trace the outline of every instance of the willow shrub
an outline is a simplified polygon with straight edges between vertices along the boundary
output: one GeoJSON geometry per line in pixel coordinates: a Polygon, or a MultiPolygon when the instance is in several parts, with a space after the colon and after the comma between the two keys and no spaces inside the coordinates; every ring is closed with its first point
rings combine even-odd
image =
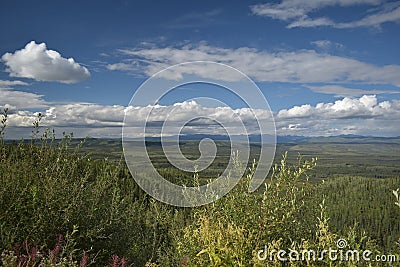
{"type": "Polygon", "coordinates": [[[128,258],[130,263],[136,266],[144,266],[147,261],[157,259],[160,249],[170,246],[169,230],[180,226],[184,213],[150,199],[137,185],[123,162],[113,163],[105,159],[96,161],[79,152],[79,146],[73,149],[70,145],[71,135],[64,135],[63,140],[56,140],[54,133],[48,130],[40,133],[39,128],[40,115],[34,126],[32,140],[10,143],[2,142],[7,117],[3,116],[0,140],[0,250],[8,255],[17,247],[26,242],[37,245],[39,251],[47,251],[55,246],[57,237],[62,234],[71,245],[63,251],[70,257],[79,262],[83,252],[87,252],[91,259],[97,261],[96,265],[107,263],[112,255],[128,258]]]}
{"type": "MultiPolygon", "coordinates": [[[[255,165],[248,170],[247,174],[235,188],[232,192],[215,202],[204,207],[195,210],[192,223],[183,229],[176,244],[176,250],[181,260],[179,264],[183,266],[289,266],[315,266],[360,266],[360,262],[350,261],[346,262],[332,261],[327,257],[320,261],[289,261],[284,262],[277,259],[276,253],[272,258],[265,261],[259,259],[258,252],[266,248],[270,251],[283,249],[290,250],[313,249],[317,251],[330,248],[336,248],[336,243],[339,236],[332,232],[329,227],[329,221],[324,203],[316,203],[313,195],[319,193],[314,191],[315,187],[308,183],[307,172],[316,166],[316,159],[306,160],[299,158],[298,165],[288,165],[286,161],[287,155],[285,154],[280,162],[273,167],[272,176],[266,182],[262,194],[248,193],[248,185],[254,173],[255,165]]],[[[369,248],[376,252],[376,247],[373,241],[364,236],[359,236],[354,229],[349,229],[345,237],[353,249],[362,249],[369,248]]]]}
{"type": "MultiPolygon", "coordinates": [[[[138,187],[124,164],[114,164],[106,160],[94,161],[79,152],[79,146],[74,150],[69,146],[72,135],[65,135],[62,141],[55,140],[54,133],[47,130],[40,134],[38,128],[40,117],[35,123],[31,141],[5,144],[3,138],[7,119],[5,113],[1,122],[0,139],[0,245],[3,256],[3,265],[16,263],[19,259],[13,253],[18,244],[30,244],[44,253],[57,246],[56,237],[61,235],[65,237],[61,258],[70,262],[69,266],[74,266],[83,259],[95,266],[103,266],[109,263],[112,255],[128,258],[130,266],[287,266],[289,262],[281,262],[275,256],[270,261],[259,261],[257,253],[263,249],[313,249],[318,250],[334,247],[339,236],[331,231],[325,205],[315,201],[315,188],[308,182],[307,174],[316,164],[316,159],[306,160],[300,158],[297,165],[287,165],[285,154],[281,161],[273,167],[271,178],[267,179],[261,193],[248,193],[248,187],[255,170],[255,162],[232,191],[215,202],[199,208],[190,209],[171,207],[150,198],[138,187]]],[[[350,228],[344,235],[351,248],[377,250],[374,242],[350,228]]],[[[290,266],[359,266],[358,262],[333,262],[326,259],[322,261],[291,261],[290,266]]],[[[113,263],[121,265],[120,257],[113,256],[113,263]]],[[[43,263],[54,260],[49,253],[49,258],[44,258],[43,263]]]]}

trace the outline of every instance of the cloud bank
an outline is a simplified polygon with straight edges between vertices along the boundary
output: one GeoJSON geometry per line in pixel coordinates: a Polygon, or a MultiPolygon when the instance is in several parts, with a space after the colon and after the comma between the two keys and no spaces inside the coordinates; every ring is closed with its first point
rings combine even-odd
{"type": "MultiPolygon", "coordinates": [[[[252,111],[258,116],[261,122],[269,119],[270,112],[266,110],[251,110],[246,108],[232,109],[225,107],[204,107],[194,101],[186,101],[169,106],[160,105],[141,107],[126,107],[119,105],[108,106],[86,103],[77,103],[53,106],[43,110],[42,126],[52,128],[65,127],[69,130],[75,129],[84,136],[88,134],[94,137],[101,137],[108,136],[120,138],[124,115],[128,114],[131,121],[141,122],[145,119],[143,115],[147,113],[148,109],[153,109],[154,113],[149,119],[149,133],[155,132],[161,127],[163,121],[167,120],[178,125],[194,117],[199,117],[200,119],[193,121],[186,126],[187,132],[198,133],[198,128],[211,134],[221,134],[221,129],[210,121],[215,120],[225,122],[227,126],[233,129],[238,126],[238,120],[232,116],[232,111],[246,122],[246,129],[250,129],[249,134],[257,133],[258,126],[253,118],[252,111]],[[201,119],[201,117],[211,118],[213,120],[201,119]]],[[[282,109],[274,114],[278,135],[290,135],[322,136],[346,134],[353,134],[383,136],[398,136],[400,131],[400,100],[378,102],[376,95],[365,95],[358,98],[345,97],[332,103],[320,103],[314,106],[310,105],[295,106],[289,109],[282,109]]],[[[9,115],[10,131],[17,128],[25,127],[30,134],[32,123],[37,116],[37,112],[18,110],[9,115]]]]}
{"type": "Polygon", "coordinates": [[[365,95],[359,98],[352,98],[348,97],[338,100],[333,103],[320,103],[315,106],[308,105],[295,106],[289,109],[284,109],[279,111],[276,116],[278,133],[285,134],[316,136],[320,135],[324,136],[346,134],[354,134],[378,136],[399,136],[400,128],[400,101],[396,100],[379,102],[375,95],[365,95]]]}
{"type": "Polygon", "coordinates": [[[14,53],[7,53],[2,56],[2,60],[6,66],[6,70],[10,75],[11,77],[30,78],[39,81],[43,81],[67,83],[75,83],[80,82],[86,79],[91,75],[88,69],[75,62],[73,58],[64,58],[56,51],[52,50],[48,50],[45,43],[38,44],[34,41],[30,41],[23,49],[15,51],[14,53]]]}

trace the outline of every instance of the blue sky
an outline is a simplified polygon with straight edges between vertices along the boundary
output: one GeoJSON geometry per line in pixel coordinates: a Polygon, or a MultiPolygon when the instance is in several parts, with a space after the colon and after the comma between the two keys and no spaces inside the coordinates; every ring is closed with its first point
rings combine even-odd
{"type": "MultiPolygon", "coordinates": [[[[135,90],[150,76],[168,66],[194,60],[217,61],[234,67],[252,78],[264,94],[274,114],[278,135],[327,135],[354,134],[384,136],[399,136],[400,124],[400,34],[400,2],[379,0],[285,0],[281,1],[118,1],[43,1],[5,1],[0,4],[0,108],[8,107],[10,111],[8,138],[18,138],[27,134],[37,112],[44,113],[43,126],[62,130],[69,129],[79,136],[119,137],[124,113],[135,90]]],[[[193,86],[163,99],[159,104],[165,109],[177,102],[184,102],[186,98],[210,95],[210,89],[193,86]]],[[[231,105],[233,109],[241,108],[241,102],[233,99],[231,105]]],[[[221,99],[230,98],[223,92],[216,92],[221,99]]]]}

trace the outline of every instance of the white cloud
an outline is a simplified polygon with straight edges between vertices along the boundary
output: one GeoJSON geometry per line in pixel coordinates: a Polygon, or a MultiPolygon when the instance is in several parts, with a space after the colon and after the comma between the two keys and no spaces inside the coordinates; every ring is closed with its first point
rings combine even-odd
{"type": "Polygon", "coordinates": [[[350,88],[342,86],[336,85],[330,85],[318,86],[306,85],[304,86],[315,92],[319,93],[328,94],[332,94],[336,96],[336,97],[355,96],[361,96],[367,94],[399,94],[400,92],[400,91],[386,90],[370,90],[355,88],[350,88]]]}
{"type": "Polygon", "coordinates": [[[309,43],[317,48],[316,49],[325,53],[329,52],[330,51],[340,51],[344,49],[345,47],[343,44],[335,42],[333,42],[329,40],[316,40],[309,43]]]}
{"type": "MultiPolygon", "coordinates": [[[[149,76],[169,66],[189,61],[214,61],[224,63],[234,67],[258,81],[307,83],[318,82],[356,82],[378,84],[389,84],[400,85],[400,65],[377,66],[353,59],[344,57],[330,55],[325,53],[318,53],[312,50],[303,50],[295,52],[286,52],[270,53],[266,51],[259,51],[253,48],[243,47],[235,49],[229,49],[211,46],[202,43],[196,46],[190,45],[179,47],[156,47],[137,49],[125,49],[119,51],[125,56],[131,57],[124,62],[108,65],[109,69],[126,71],[132,69],[138,72],[143,71],[145,75],[149,76]]],[[[198,74],[204,78],[227,79],[227,81],[233,77],[226,77],[212,69],[205,68],[198,74]]],[[[195,70],[189,69],[184,65],[179,69],[181,73],[166,72],[170,79],[179,79],[182,73],[191,73],[195,70]]]]}
{"type": "Polygon", "coordinates": [[[397,117],[400,112],[398,108],[396,100],[393,99],[394,107],[391,102],[385,101],[380,103],[379,104],[375,95],[364,95],[358,99],[346,97],[340,100],[335,101],[335,103],[320,103],[313,107],[309,105],[296,106],[290,109],[284,109],[279,111],[277,115],[277,119],[283,119],[304,117],[323,118],[370,118],[381,117],[381,116],[400,119],[397,117]]]}
{"type": "Polygon", "coordinates": [[[45,43],[37,44],[33,40],[22,49],[16,51],[13,53],[7,53],[2,56],[2,60],[7,67],[6,71],[10,73],[10,76],[14,77],[29,78],[39,81],[54,81],[64,83],[74,83],[82,81],[86,79],[91,75],[88,69],[75,62],[73,58],[64,58],[56,51],[52,50],[48,50],[45,43]]]}
{"type": "Polygon", "coordinates": [[[388,22],[396,22],[400,20],[400,10],[399,3],[393,2],[386,3],[382,0],[311,0],[307,1],[293,0],[283,0],[279,3],[270,3],[254,5],[250,7],[253,14],[287,22],[289,22],[286,28],[305,27],[311,27],[328,26],[338,28],[374,27],[378,27],[382,24],[388,22]],[[367,15],[363,18],[358,20],[347,22],[334,22],[331,18],[321,17],[312,18],[311,15],[314,12],[323,8],[338,6],[343,8],[356,5],[373,6],[381,6],[373,11],[376,13],[367,15]]]}
{"type": "MultiPolygon", "coordinates": [[[[139,127],[144,120],[149,109],[153,109],[152,115],[147,119],[148,124],[147,135],[152,136],[159,135],[163,122],[168,121],[170,126],[164,134],[168,135],[177,134],[183,124],[191,119],[197,118],[183,128],[185,133],[225,134],[224,129],[217,125],[215,121],[222,122],[229,131],[236,134],[241,119],[245,122],[245,126],[249,134],[257,133],[259,128],[252,112],[258,117],[261,123],[269,121],[270,111],[258,109],[252,110],[247,108],[233,109],[226,107],[204,107],[194,101],[187,101],[169,106],[158,105],[142,107],[126,107],[118,105],[108,106],[84,103],[78,103],[54,106],[43,110],[42,126],[57,129],[65,129],[69,132],[73,130],[76,135],[83,137],[87,135],[98,137],[110,136],[119,137],[121,133],[125,113],[129,115],[129,125],[133,137],[137,137],[141,131],[139,127]]],[[[308,104],[281,110],[274,115],[278,134],[283,135],[294,134],[311,136],[328,135],[353,134],[383,136],[398,136],[400,131],[400,101],[396,100],[379,102],[375,95],[365,95],[359,98],[352,98],[346,97],[331,103],[320,103],[314,106],[308,104]]],[[[19,110],[9,115],[10,131],[21,131],[25,126],[25,132],[30,134],[32,123],[36,118],[37,112],[19,110]]]]}
{"type": "Polygon", "coordinates": [[[117,63],[113,64],[109,64],[105,67],[107,67],[107,69],[112,70],[122,70],[126,71],[135,70],[137,69],[137,66],[133,66],[129,64],[123,63],[117,63]]]}
{"type": "Polygon", "coordinates": [[[327,7],[337,6],[346,7],[354,5],[378,5],[383,2],[380,0],[310,0],[306,1],[296,0],[284,0],[279,3],[273,3],[259,4],[250,6],[252,13],[257,15],[270,17],[276,19],[283,20],[285,21],[291,19],[305,18],[311,12],[322,8],[327,7]]]}
{"type": "Polygon", "coordinates": [[[276,118],[277,130],[278,134],[296,134],[317,136],[322,135],[357,134],[365,135],[386,136],[398,136],[400,131],[400,101],[396,100],[379,102],[375,95],[365,95],[359,98],[352,98],[346,97],[333,103],[320,103],[315,106],[308,105],[296,106],[290,109],[283,109],[278,112],[276,118]]]}
{"type": "Polygon", "coordinates": [[[310,43],[320,48],[326,49],[332,46],[332,42],[328,40],[316,40],[318,41],[314,41],[310,43]]]}
{"type": "Polygon", "coordinates": [[[364,27],[368,27],[372,26],[375,27],[379,27],[381,24],[389,22],[399,22],[400,20],[400,6],[397,6],[390,10],[383,10],[374,14],[370,15],[367,16],[359,20],[351,22],[343,23],[337,23],[333,25],[334,27],[339,28],[347,28],[364,27]]]}
{"type": "Polygon", "coordinates": [[[62,132],[70,133],[74,133],[74,137],[87,137],[85,136],[108,138],[106,137],[117,138],[121,136],[121,129],[125,106],[106,106],[84,103],[74,103],[72,104],[59,105],[33,111],[23,110],[14,110],[8,117],[8,126],[6,132],[6,138],[13,139],[30,138],[32,129],[32,124],[37,118],[39,111],[44,116],[39,125],[46,128],[55,129],[57,137],[62,137],[62,132]]]}
{"type": "Polygon", "coordinates": [[[11,86],[20,85],[28,85],[28,83],[22,81],[16,80],[11,80],[13,81],[7,80],[0,80],[0,88],[4,88],[5,87],[7,88],[11,86]]]}
{"type": "Polygon", "coordinates": [[[43,122],[44,126],[92,126],[96,127],[103,126],[122,126],[123,117],[124,115],[125,107],[120,105],[114,105],[108,106],[86,103],[71,103],[73,104],[59,105],[50,107],[43,113],[44,117],[43,122]]]}
{"type": "Polygon", "coordinates": [[[4,108],[8,108],[10,111],[8,112],[14,112],[14,110],[22,108],[24,109],[35,108],[40,108],[47,107],[46,101],[42,97],[44,96],[33,93],[16,90],[14,90],[13,86],[24,86],[29,85],[23,81],[13,80],[14,81],[8,80],[0,80],[0,113],[4,108]]]}
{"type": "Polygon", "coordinates": [[[311,106],[312,105],[306,104],[305,105],[299,106],[295,106],[292,108],[288,110],[285,109],[278,112],[278,118],[297,118],[308,117],[312,115],[313,114],[313,110],[311,106]]]}
{"type": "Polygon", "coordinates": [[[43,108],[48,106],[46,101],[42,97],[44,96],[33,93],[20,91],[15,91],[11,89],[5,88],[0,88],[0,111],[5,107],[9,107],[10,111],[17,109],[43,108]]]}
{"type": "Polygon", "coordinates": [[[324,17],[323,17],[312,19],[305,17],[306,18],[302,18],[291,23],[287,26],[287,28],[306,27],[315,27],[326,26],[330,26],[334,25],[334,22],[328,18],[324,17]]]}
{"type": "MultiPolygon", "coordinates": [[[[118,105],[108,106],[84,103],[78,103],[53,106],[42,110],[43,118],[40,125],[44,127],[55,128],[63,127],[69,129],[81,129],[85,128],[90,129],[93,135],[97,129],[106,128],[111,132],[120,134],[123,123],[124,115],[127,114],[129,119],[126,123],[126,127],[133,130],[134,135],[142,132],[141,128],[134,128],[141,126],[145,121],[149,123],[147,130],[148,135],[159,135],[163,122],[167,121],[170,125],[164,134],[168,135],[177,134],[183,125],[190,121],[190,122],[185,128],[185,132],[202,133],[209,133],[220,134],[226,131],[215,122],[220,122],[233,133],[238,133],[238,128],[241,124],[239,118],[247,125],[249,133],[253,133],[259,128],[254,118],[254,114],[258,117],[260,121],[271,120],[271,113],[266,110],[252,110],[248,108],[232,109],[228,107],[216,107],[212,108],[202,106],[194,101],[187,101],[169,106],[158,105],[142,107],[126,107],[118,105]],[[151,116],[147,118],[145,114],[152,110],[151,116]]],[[[9,116],[9,125],[14,128],[23,127],[30,127],[37,117],[38,111],[17,110],[9,116]]],[[[88,133],[88,129],[84,132],[88,133]]]]}

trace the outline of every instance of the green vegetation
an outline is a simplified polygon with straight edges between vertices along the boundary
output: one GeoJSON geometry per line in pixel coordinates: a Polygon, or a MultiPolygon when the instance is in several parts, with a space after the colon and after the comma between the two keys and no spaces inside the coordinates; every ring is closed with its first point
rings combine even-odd
{"type": "MultiPolygon", "coordinates": [[[[2,252],[1,261],[4,266],[289,266],[363,266],[364,262],[331,260],[327,257],[320,261],[311,260],[283,262],[278,260],[276,252],[269,260],[259,260],[258,253],[266,248],[269,253],[274,249],[319,251],[330,248],[337,249],[337,239],[344,238],[350,248],[362,251],[368,249],[375,255],[383,253],[399,254],[400,215],[398,191],[391,192],[400,186],[399,175],[382,179],[347,176],[334,178],[319,182],[317,161],[309,157],[305,158],[285,154],[276,163],[264,187],[256,193],[249,193],[247,189],[255,168],[254,163],[249,165],[244,177],[228,195],[211,204],[193,209],[168,206],[152,199],[139,188],[127,169],[123,161],[115,159],[94,159],[84,151],[86,144],[73,140],[71,135],[65,135],[63,140],[55,140],[52,131],[39,132],[37,120],[31,142],[3,142],[2,136],[6,126],[6,118],[4,114],[0,133],[0,248],[2,252]]],[[[182,174],[168,167],[163,171],[170,172],[171,178],[182,174]]],[[[199,174],[192,177],[185,174],[180,178],[195,180],[199,174]]],[[[371,266],[386,266],[378,262],[371,262],[371,266]]],[[[190,148],[185,153],[192,153],[190,148]]]]}
{"type": "Polygon", "coordinates": [[[355,177],[347,176],[329,180],[323,184],[317,186],[318,192],[325,197],[326,203],[330,218],[331,225],[335,232],[340,233],[345,229],[355,225],[358,233],[361,234],[365,232],[376,241],[378,245],[386,251],[396,251],[397,247],[396,242],[400,234],[400,209],[396,209],[394,205],[394,199],[391,191],[400,185],[400,177],[389,178],[385,179],[374,179],[362,177],[355,177]]]}
{"type": "MultiPolygon", "coordinates": [[[[278,163],[282,154],[288,151],[288,163],[295,163],[299,154],[307,158],[318,157],[318,166],[311,171],[310,176],[311,182],[317,182],[324,178],[328,178],[346,176],[361,176],[371,178],[388,178],[400,175],[400,138],[390,138],[368,137],[359,138],[353,137],[344,138],[332,137],[318,138],[316,137],[294,142],[289,140],[283,140],[286,142],[277,144],[276,163],[278,163]]],[[[112,139],[87,139],[80,151],[84,154],[88,154],[94,159],[101,159],[105,156],[111,161],[118,162],[121,158],[122,145],[120,140],[112,139]]],[[[231,153],[230,148],[230,142],[218,140],[215,141],[218,148],[217,157],[210,168],[200,173],[200,177],[207,177],[212,178],[219,174],[224,170],[231,153]]],[[[153,164],[163,171],[167,170],[173,170],[175,174],[180,171],[171,166],[164,155],[160,142],[154,141],[148,141],[148,152],[152,160],[153,164]]],[[[196,158],[199,154],[198,145],[199,141],[184,140],[180,142],[180,147],[184,155],[190,158],[196,158]]],[[[258,143],[250,143],[251,159],[258,158],[260,148],[258,143]]],[[[81,140],[74,139],[71,143],[73,146],[78,145],[81,140]]],[[[186,178],[190,178],[191,174],[186,174],[181,172],[186,178]]],[[[136,145],[132,140],[132,147],[136,145]]]]}

